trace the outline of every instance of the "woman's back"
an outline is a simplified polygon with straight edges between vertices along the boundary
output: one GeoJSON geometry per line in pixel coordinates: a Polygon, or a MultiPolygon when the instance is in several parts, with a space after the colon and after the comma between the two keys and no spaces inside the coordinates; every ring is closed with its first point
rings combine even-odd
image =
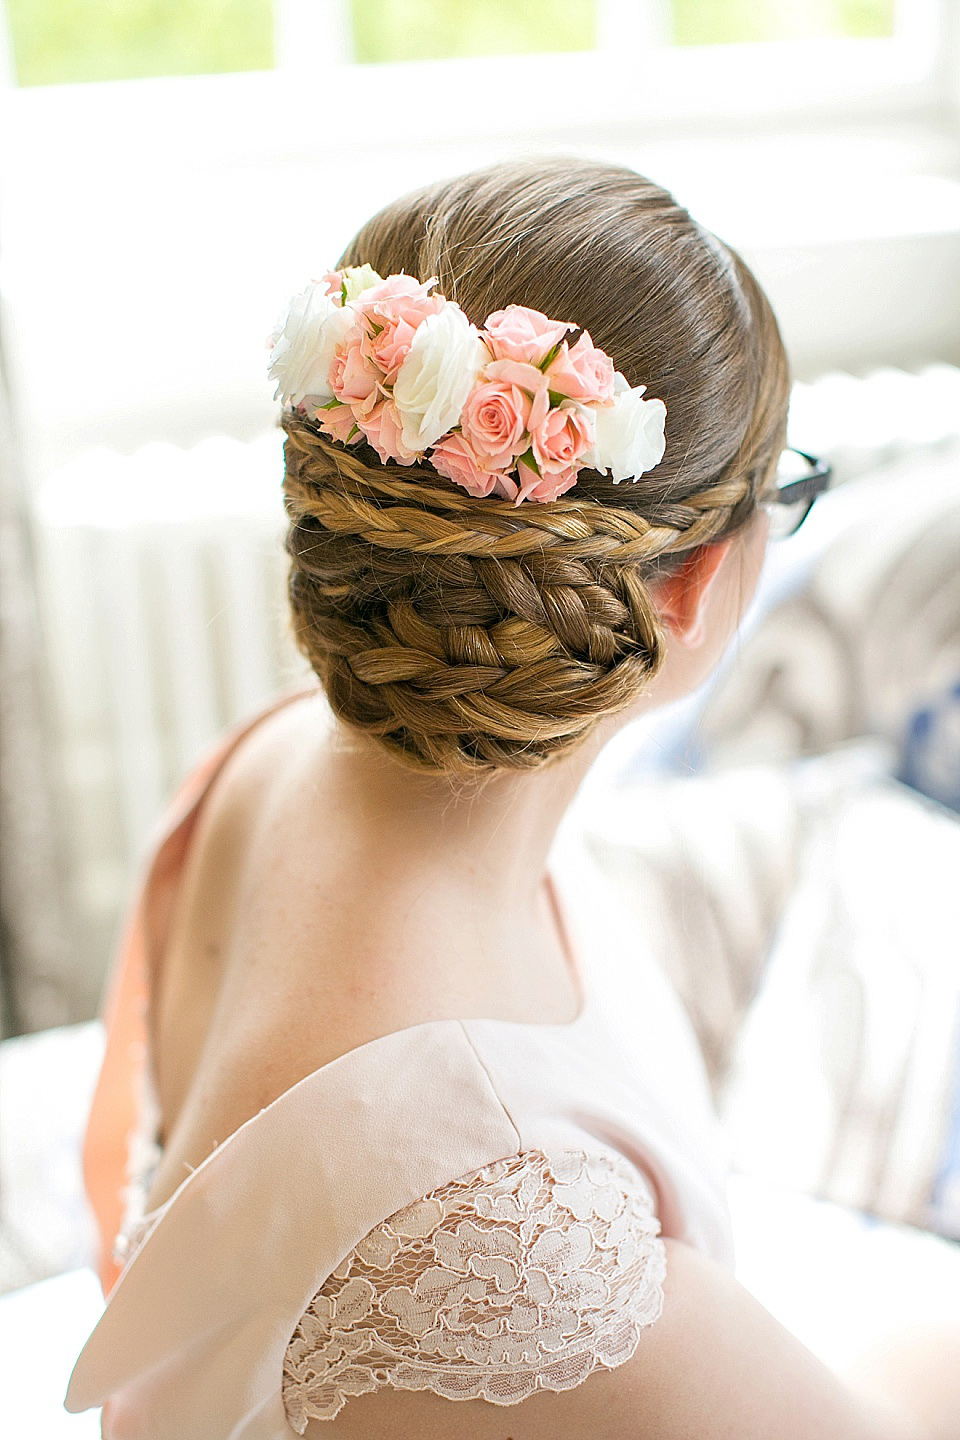
{"type": "MultiPolygon", "coordinates": [[[[277,1056],[287,1054],[282,1022],[299,1031],[300,1017],[274,1000],[268,983],[255,993],[256,974],[221,968],[221,991],[239,997],[243,973],[247,1003],[265,1005],[263,1021],[243,1029],[243,1003],[232,997],[222,1008],[228,1019],[234,1005],[240,1024],[211,1024],[207,1053],[188,1082],[185,1101],[171,1128],[171,1141],[187,1136],[182,1149],[192,1170],[188,1117],[204,1120],[216,1111],[196,1101],[209,1083],[223,1128],[210,1164],[195,1171],[129,1260],[112,1303],[113,1322],[100,1341],[129,1352],[145,1342],[143,1381],[167,1397],[146,1435],[206,1435],[238,1404],[234,1388],[241,1378],[230,1330],[250,1331],[245,1309],[255,1306],[254,1351],[267,1340],[283,1363],[286,1424],[316,1440],[325,1435],[410,1440],[500,1440],[505,1433],[501,1410],[477,1378],[486,1372],[515,1387],[508,1429],[514,1440],[622,1440],[727,1437],[776,1435],[792,1440],[828,1433],[837,1440],[914,1440],[915,1433],[897,1417],[863,1407],[734,1283],[719,1229],[722,1202],[683,1188],[697,1184],[694,1173],[716,1163],[693,1124],[697,1106],[685,1091],[696,1070],[684,1056],[678,1014],[648,957],[608,947],[617,930],[605,929],[587,957],[578,949],[585,931],[575,927],[571,938],[578,987],[578,1014],[550,1023],[476,1020],[462,1027],[468,1046],[460,1060],[447,1027],[408,1021],[411,1029],[384,1031],[384,1046],[317,1045],[315,1067],[304,1061],[313,1014],[290,1043],[288,1068],[271,1068],[267,1049],[252,1053],[253,1082],[245,1087],[240,1057],[236,1085],[222,1055],[236,1054],[245,1033],[265,1047],[274,1036],[277,1056]],[[429,1271],[429,1258],[450,1260],[450,1211],[437,1232],[411,1229],[401,1256],[368,1262],[379,1235],[404,1235],[387,1224],[376,1229],[320,1287],[301,1324],[293,1328],[302,1304],[273,1319],[283,1285],[267,1276],[310,1274],[316,1263],[303,1224],[297,1250],[273,1219],[258,1238],[257,1215],[266,1221],[272,1205],[289,1217],[299,1210],[320,1219],[339,1209],[363,1212],[366,1197],[407,1165],[420,1170],[419,1147],[455,1150],[472,1136],[494,1148],[517,1146],[518,1177],[538,1173],[541,1189],[522,1223],[528,1244],[569,1239],[589,1213],[600,1257],[605,1227],[622,1225],[631,1206],[641,1225],[632,1243],[655,1234],[640,1196],[654,1192],[669,1235],[693,1226],[688,1239],[666,1239],[667,1278],[661,1291],[650,1237],[639,1246],[645,1288],[632,1294],[624,1288],[627,1254],[609,1250],[607,1279],[589,1266],[578,1273],[593,1287],[580,1295],[580,1325],[590,1330],[587,1371],[562,1343],[554,1353],[560,1376],[553,1384],[527,1360],[497,1369],[490,1354],[461,1370],[459,1385],[485,1398],[461,1399],[452,1408],[439,1379],[412,1384],[409,1373],[419,1343],[410,1331],[391,1355],[397,1377],[395,1388],[381,1389],[368,1372],[371,1332],[354,1313],[332,1337],[334,1353],[352,1341],[358,1347],[353,1380],[341,1378],[343,1364],[330,1366],[323,1307],[380,1269],[375,1312],[389,1318],[388,1296],[429,1271]],[[323,1134],[350,1136],[346,1154],[357,1173],[331,1193],[329,1164],[284,1121],[298,1093],[323,1134]],[[648,1160],[654,1191],[623,1189],[616,1168],[602,1170],[610,1136],[620,1134],[616,1147],[648,1160]],[[480,1057],[479,1083],[490,1085],[516,1140],[486,1134],[498,1121],[459,1069],[471,1051],[480,1057]],[[559,1162],[580,1152],[543,1139],[561,1133],[571,1122],[593,1170],[565,1174],[559,1162]],[[323,1106],[338,1068],[329,1052],[334,1047],[355,1070],[346,1070],[338,1107],[323,1106]],[[171,1339],[186,1322],[195,1327],[198,1341],[208,1328],[214,1351],[197,1351],[171,1339]],[[550,1231],[562,1191],[581,1192],[561,1231],[550,1231]],[[173,1280],[188,1302],[190,1322],[158,1287],[173,1280]],[[615,1196],[582,1209],[586,1176],[592,1173],[598,1194],[615,1196]],[[368,1108],[362,1127],[355,1129],[354,1097],[367,1091],[368,1108]],[[179,1404],[186,1397],[185,1417],[174,1418],[171,1365],[179,1404]],[[286,1160],[257,1178],[269,1155],[286,1160]],[[463,1142],[452,1125],[455,1117],[465,1125],[463,1142]],[[633,977],[612,962],[637,966],[633,977]],[[627,1347],[616,1326],[627,1323],[627,1347]],[[435,1087],[440,1080],[449,1093],[441,1099],[435,1087]],[[530,1171],[532,1156],[548,1157],[530,1171]],[[638,1127],[627,1117],[646,1113],[638,1127]],[[312,1092],[297,1084],[307,1075],[312,1092]]],[[[278,749],[304,735],[318,713],[312,700],[288,705],[289,728],[267,717],[233,751],[233,774],[225,767],[204,796],[181,873],[185,889],[174,908],[173,935],[188,913],[192,878],[213,886],[220,825],[236,836],[254,833],[245,852],[255,864],[259,810],[249,809],[258,765],[277,761],[278,749]]],[[[469,1228],[487,1225],[497,1212],[471,1211],[471,1189],[454,1182],[429,1193],[456,1196],[469,1228]]],[[[282,1417],[245,1413],[242,1434],[276,1437],[288,1433],[282,1417]]],[[[274,950],[265,934],[259,948],[267,975],[274,957],[291,983],[303,973],[288,971],[284,943],[274,950]]],[[[182,983],[165,994],[216,1013],[205,992],[182,983]]],[[[580,924],[603,899],[583,870],[580,924]]],[[[525,1300],[497,1275],[492,1291],[519,1316],[525,1300]]],[[[131,1411],[116,1410],[117,1423],[141,1422],[158,1402],[139,1400],[131,1411]]],[[[523,1194],[494,1181],[501,1171],[494,1165],[480,1172],[491,1194],[523,1194]]],[[[230,886],[221,887],[235,908],[243,866],[234,860],[230,886]]],[[[541,1299],[541,1324],[549,1328],[558,1316],[541,1299]]],[[[513,1231],[507,1211],[496,1220],[493,1234],[513,1231]]],[[[446,1316],[442,1291],[432,1290],[429,1305],[446,1316]]],[[[150,1206],[164,1207],[158,1170],[150,1206]]],[[[199,913],[194,920],[209,945],[217,943],[214,929],[204,930],[199,913]]],[[[94,1349],[89,1363],[109,1369],[112,1362],[94,1349]]],[[[452,1311],[445,1323],[473,1327],[452,1311]]],[[[259,791],[271,821],[280,814],[259,791]]],[[[577,874],[566,869],[568,897],[577,874]]],[[[450,1364],[441,1362],[436,1375],[445,1378],[450,1364]]],[[[545,1263],[538,1258],[525,1284],[545,1263]]],[[[451,1160],[451,1176],[464,1163],[451,1160]]]]}
{"type": "Polygon", "coordinates": [[[480,1017],[548,1024],[573,1018],[579,1003],[575,968],[549,886],[541,887],[536,919],[547,922],[526,936],[511,928],[498,946],[481,949],[474,917],[463,907],[459,890],[447,891],[420,867],[405,835],[386,836],[346,789],[342,760],[332,749],[327,706],[317,690],[265,717],[230,756],[203,803],[176,894],[149,1011],[153,1073],[164,1147],[146,1202],[150,1210],[163,1203],[213,1148],[289,1087],[332,1059],[376,1037],[428,1020],[480,1017]]]}

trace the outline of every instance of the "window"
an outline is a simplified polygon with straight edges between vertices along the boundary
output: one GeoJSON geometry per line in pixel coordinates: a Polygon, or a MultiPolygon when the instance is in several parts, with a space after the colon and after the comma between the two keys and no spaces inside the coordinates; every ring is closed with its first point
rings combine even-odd
{"type": "Polygon", "coordinates": [[[896,0],[645,0],[526,0],[522,5],[513,0],[349,0],[354,60],[361,62],[394,61],[504,53],[581,51],[616,40],[617,32],[625,27],[635,36],[639,30],[647,40],[680,46],[794,39],[890,37],[894,34],[896,0]]]}
{"type": "Polygon", "coordinates": [[[749,42],[892,38],[906,22],[907,6],[924,9],[925,0],[877,0],[521,0],[287,0],[6,0],[16,79],[23,86],[169,75],[203,74],[271,69],[306,44],[321,60],[372,63],[451,59],[483,55],[575,52],[656,46],[684,47],[749,42]]]}
{"type": "Polygon", "coordinates": [[[15,79],[23,86],[266,69],[274,65],[273,0],[6,0],[15,79]]]}
{"type": "Polygon", "coordinates": [[[593,50],[597,40],[597,0],[465,0],[350,0],[349,6],[354,60],[364,63],[449,58],[494,54],[540,53],[593,50]]]}
{"type": "Polygon", "coordinates": [[[895,0],[672,0],[670,6],[673,43],[683,45],[829,38],[834,37],[867,38],[892,37],[895,26],[895,0]]]}

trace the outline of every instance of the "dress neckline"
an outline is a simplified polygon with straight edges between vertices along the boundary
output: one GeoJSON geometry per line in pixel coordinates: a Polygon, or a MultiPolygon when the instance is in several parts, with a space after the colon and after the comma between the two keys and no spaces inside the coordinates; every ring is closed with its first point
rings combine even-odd
{"type": "MultiPolygon", "coordinates": [[[[303,1087],[315,1082],[332,1067],[347,1064],[358,1057],[368,1055],[376,1047],[440,1027],[460,1026],[466,1028],[476,1025],[546,1035],[573,1035],[583,1029],[593,1014],[594,998],[579,932],[571,920],[570,909],[561,896],[552,871],[547,869],[546,876],[553,903],[563,928],[568,961],[579,995],[579,1010],[569,1021],[541,1022],[478,1016],[453,1017],[420,1021],[385,1033],[350,1049],[319,1066],[285,1089],[272,1101],[247,1119],[209,1152],[200,1164],[190,1171],[166,1200],[142,1214],[129,1231],[121,1231],[117,1239],[126,1243],[126,1264],[158,1219],[164,1215],[193,1183],[197,1175],[215,1166],[242,1132],[247,1133],[266,1117],[273,1117],[303,1087]]],[[[158,1114],[148,1065],[144,1073],[144,1082],[154,1110],[158,1114]]]]}

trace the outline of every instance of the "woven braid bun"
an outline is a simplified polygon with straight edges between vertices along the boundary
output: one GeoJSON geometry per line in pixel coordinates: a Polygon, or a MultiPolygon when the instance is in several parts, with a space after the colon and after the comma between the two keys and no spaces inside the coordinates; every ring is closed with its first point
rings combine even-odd
{"type": "Polygon", "coordinates": [[[343,447],[294,414],[284,415],[291,599],[296,637],[341,719],[376,736],[407,764],[451,774],[535,766],[576,743],[601,717],[627,708],[663,661],[664,637],[647,582],[693,548],[731,533],[747,520],[784,444],[790,375],[775,319],[761,290],[739,257],[696,224],[668,193],[631,171],[591,161],[555,160],[491,167],[403,198],[362,228],[339,263],[440,278],[438,288],[479,325],[492,310],[518,302],[586,328],[632,384],[644,384],[667,404],[667,452],[661,464],[633,485],[582,470],[574,490],[548,505],[472,497],[427,466],[384,465],[367,445],[343,447]]]}

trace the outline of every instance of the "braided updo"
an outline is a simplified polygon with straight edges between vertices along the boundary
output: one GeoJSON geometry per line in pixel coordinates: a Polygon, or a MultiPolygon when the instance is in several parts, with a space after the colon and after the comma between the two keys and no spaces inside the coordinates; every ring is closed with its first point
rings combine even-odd
{"type": "Polygon", "coordinates": [[[534,766],[577,742],[601,717],[627,707],[662,663],[664,638],[647,585],[652,576],[669,572],[686,551],[730,534],[747,521],[785,443],[790,380],[786,356],[770,305],[747,266],[653,182],[624,168],[583,159],[500,164],[421,190],[386,207],[361,229],[338,263],[439,279],[438,289],[479,326],[490,312],[516,302],[585,328],[632,385],[643,384],[667,405],[667,450],[659,466],[636,482],[617,485],[597,472],[583,469],[572,492],[547,504],[472,497],[425,465],[385,465],[367,445],[341,446],[297,414],[284,414],[290,591],[297,642],[320,678],[338,717],[376,736],[407,764],[452,774],[534,766]]]}

